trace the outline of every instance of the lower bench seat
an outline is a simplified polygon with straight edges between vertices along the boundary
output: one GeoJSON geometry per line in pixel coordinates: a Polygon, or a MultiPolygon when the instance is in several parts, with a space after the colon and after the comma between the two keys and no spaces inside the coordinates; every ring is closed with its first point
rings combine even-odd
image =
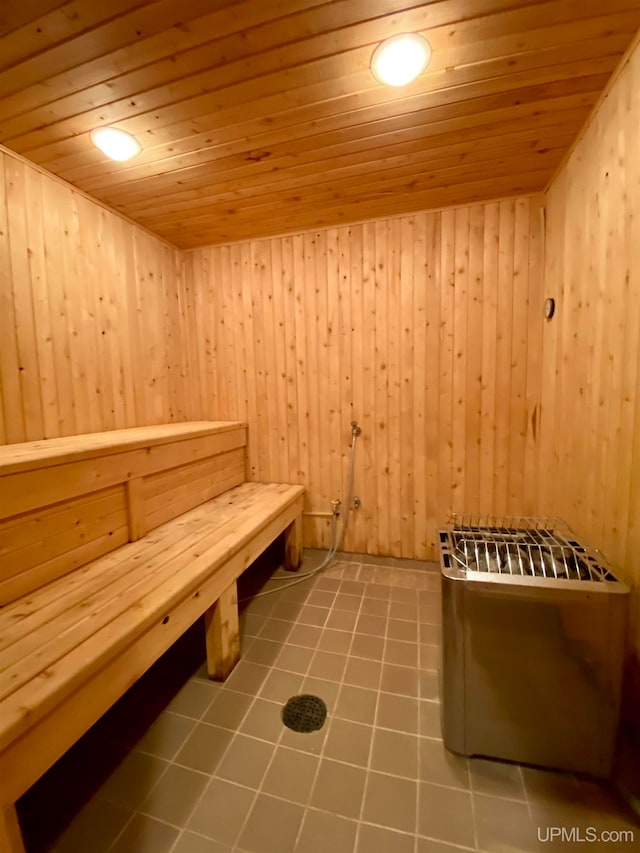
{"type": "Polygon", "coordinates": [[[285,531],[287,561],[292,568],[299,564],[301,547],[300,525],[303,487],[290,485],[244,483],[168,522],[144,536],[0,608],[0,803],[0,849],[5,853],[23,850],[12,804],[144,673],[200,615],[205,614],[208,669],[212,677],[225,678],[239,657],[236,579],[281,532],[285,531]]]}

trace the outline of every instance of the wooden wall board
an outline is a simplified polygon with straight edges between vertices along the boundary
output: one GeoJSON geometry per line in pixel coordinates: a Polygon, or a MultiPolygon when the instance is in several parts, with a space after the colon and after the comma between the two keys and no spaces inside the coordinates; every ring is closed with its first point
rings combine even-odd
{"type": "MultiPolygon", "coordinates": [[[[556,315],[543,326],[541,374],[542,393],[540,490],[541,502],[548,512],[564,517],[576,532],[601,550],[632,589],[631,643],[636,662],[630,666],[637,674],[640,655],[640,575],[637,557],[640,546],[640,421],[638,417],[640,333],[640,159],[634,143],[640,112],[640,45],[632,50],[571,154],[549,187],[546,200],[545,294],[556,299],[556,315]]],[[[640,697],[640,681],[634,687],[636,699],[628,711],[635,715],[640,697]]]]}
{"type": "Polygon", "coordinates": [[[90,201],[84,194],[0,150],[0,356],[2,439],[9,443],[186,419],[188,402],[184,398],[185,374],[182,339],[174,330],[181,328],[181,256],[177,250],[90,201]]]}
{"type": "MultiPolygon", "coordinates": [[[[215,374],[199,373],[202,385],[192,393],[202,407],[193,416],[248,420],[250,479],[305,483],[305,511],[327,513],[332,497],[345,498],[352,419],[360,423],[364,433],[358,441],[355,491],[363,507],[353,514],[344,545],[347,550],[434,559],[437,529],[451,511],[522,512],[537,499],[537,483],[539,434],[528,426],[539,414],[540,383],[533,373],[540,359],[542,270],[540,195],[372,221],[354,225],[186,252],[186,287],[212,296],[224,311],[211,336],[200,337],[196,293],[187,320],[197,351],[190,357],[215,361],[215,374]],[[241,333],[231,334],[237,317],[242,319],[241,333]],[[241,393],[228,393],[241,376],[241,393]]],[[[327,545],[329,520],[311,514],[304,519],[305,545],[327,545]]]]}

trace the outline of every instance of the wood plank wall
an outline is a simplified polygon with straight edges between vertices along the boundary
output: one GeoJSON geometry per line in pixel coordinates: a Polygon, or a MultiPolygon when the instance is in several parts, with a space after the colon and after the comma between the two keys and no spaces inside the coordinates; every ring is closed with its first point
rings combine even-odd
{"type": "MultiPolygon", "coordinates": [[[[200,394],[190,417],[248,420],[250,479],[303,483],[307,487],[305,511],[327,512],[331,497],[345,497],[351,421],[356,419],[364,429],[357,453],[355,492],[363,501],[344,543],[345,550],[418,558],[435,558],[435,533],[451,510],[492,513],[534,513],[538,507],[538,436],[542,282],[541,197],[526,197],[204,249],[187,253],[185,279],[190,371],[200,394]]],[[[306,516],[305,545],[328,543],[328,520],[306,516]]]]}
{"type": "MultiPolygon", "coordinates": [[[[640,152],[637,139],[640,120],[640,47],[636,47],[569,159],[551,185],[547,198],[546,290],[559,301],[556,317],[545,325],[543,342],[542,495],[544,504],[567,521],[602,550],[634,590],[632,631],[636,655],[640,660],[640,417],[638,406],[640,387],[640,152]]],[[[640,680],[638,676],[638,705],[640,701],[640,680]]]]}
{"type": "Polygon", "coordinates": [[[179,293],[181,252],[8,152],[0,148],[0,444],[186,419],[186,391],[183,381],[183,347],[179,293]]]}

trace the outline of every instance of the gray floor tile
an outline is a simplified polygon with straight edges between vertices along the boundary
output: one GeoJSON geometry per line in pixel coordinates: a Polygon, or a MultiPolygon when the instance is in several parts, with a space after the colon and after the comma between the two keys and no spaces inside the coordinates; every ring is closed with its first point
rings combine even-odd
{"type": "Polygon", "coordinates": [[[325,628],[318,644],[318,649],[323,651],[341,654],[348,654],[352,640],[352,633],[349,631],[342,631],[329,628],[325,628]]]}
{"type": "Polygon", "coordinates": [[[415,698],[391,694],[380,693],[376,719],[376,725],[382,727],[417,735],[419,731],[419,700],[415,698]]]}
{"type": "Polygon", "coordinates": [[[404,641],[414,643],[418,643],[418,626],[416,622],[396,619],[388,619],[387,638],[391,640],[404,641]]]}
{"type": "Polygon", "coordinates": [[[357,819],[360,813],[364,791],[366,772],[363,768],[355,767],[328,759],[322,759],[310,802],[314,807],[350,818],[357,819]]]}
{"type": "Polygon", "coordinates": [[[242,637],[257,637],[262,629],[267,619],[266,615],[249,613],[245,613],[240,616],[239,621],[240,632],[242,637]]]}
{"type": "Polygon", "coordinates": [[[343,677],[344,682],[350,685],[363,687],[376,690],[378,689],[382,672],[382,662],[360,658],[350,657],[349,656],[343,677]]]}
{"type": "Polygon", "coordinates": [[[419,620],[419,629],[420,643],[438,646],[441,646],[441,628],[439,624],[434,625],[427,623],[421,623],[419,620]]]}
{"type": "Polygon", "coordinates": [[[482,851],[504,851],[504,853],[534,853],[541,849],[536,830],[532,821],[526,804],[506,800],[489,796],[475,794],[474,799],[474,810],[478,847],[482,851]]]}
{"type": "Polygon", "coordinates": [[[374,723],[378,695],[375,691],[343,684],[340,689],[335,714],[338,717],[370,725],[374,723]]]}
{"type": "Polygon", "coordinates": [[[209,781],[209,777],[200,773],[172,764],[154,787],[140,807],[140,811],[151,816],[179,826],[183,826],[192,812],[209,781]]]}
{"type": "Polygon", "coordinates": [[[303,606],[304,606],[302,602],[282,601],[276,604],[270,616],[274,618],[292,622],[297,621],[303,606]]]}
{"type": "Polygon", "coordinates": [[[241,734],[237,734],[216,769],[216,776],[254,789],[258,788],[274,751],[274,744],[241,734]]]}
{"type": "Polygon", "coordinates": [[[389,607],[389,599],[373,598],[365,597],[362,602],[360,613],[362,615],[376,616],[386,620],[387,618],[389,607]]]}
{"type": "Polygon", "coordinates": [[[152,788],[169,766],[167,762],[152,756],[134,751],[128,754],[105,782],[100,790],[100,797],[130,809],[136,809],[149,793],[152,788]]]}
{"type": "Polygon", "coordinates": [[[189,820],[188,828],[199,834],[206,836],[229,846],[233,846],[247,817],[255,798],[255,792],[220,779],[214,778],[205,792],[195,811],[189,820]]]}
{"type": "Polygon", "coordinates": [[[252,853],[293,853],[300,826],[304,813],[304,807],[274,798],[261,793],[257,798],[241,835],[238,843],[241,848],[252,853]]]}
{"type": "Polygon", "coordinates": [[[323,574],[319,574],[315,582],[315,589],[320,590],[326,590],[335,593],[339,590],[340,584],[339,579],[330,578],[323,574]]]}
{"type": "Polygon", "coordinates": [[[384,649],[384,639],[380,637],[356,634],[353,639],[349,655],[358,657],[380,661],[383,659],[384,649]]]}
{"type": "Polygon", "coordinates": [[[350,596],[349,599],[354,601],[354,606],[351,610],[345,609],[339,609],[335,607],[332,609],[325,625],[325,629],[331,629],[350,632],[353,632],[358,616],[358,600],[350,596]]]}
{"type": "Polygon", "coordinates": [[[179,830],[148,816],[138,814],[133,818],[117,841],[110,849],[110,853],[169,853],[179,834],[179,830]]]}
{"type": "Polygon", "coordinates": [[[446,749],[442,741],[434,739],[420,738],[420,780],[433,783],[468,790],[470,786],[470,778],[467,758],[455,755],[446,749]]]}
{"type": "Polygon", "coordinates": [[[189,680],[184,686],[174,697],[165,710],[181,715],[198,719],[202,716],[218,694],[220,688],[219,684],[212,682],[208,684],[198,680],[189,680]]]}
{"type": "Polygon", "coordinates": [[[363,596],[365,589],[365,583],[359,581],[343,580],[340,587],[340,593],[358,596],[363,596]]]}
{"type": "Polygon", "coordinates": [[[441,720],[441,714],[440,703],[427,700],[420,700],[419,704],[420,720],[420,734],[427,737],[442,739],[441,720]]]}
{"type": "Polygon", "coordinates": [[[264,639],[268,639],[274,641],[283,642],[287,640],[294,626],[294,622],[271,618],[269,618],[264,624],[259,633],[259,636],[264,639]]]}
{"type": "Polygon", "coordinates": [[[385,617],[367,614],[361,612],[358,618],[355,629],[356,633],[365,635],[369,635],[377,637],[385,637],[387,621],[385,617]]]}
{"type": "Polygon", "coordinates": [[[412,603],[406,602],[395,601],[392,599],[390,603],[389,612],[389,618],[394,619],[408,620],[413,622],[417,622],[417,605],[412,603]]]}
{"type": "Polygon", "coordinates": [[[306,604],[326,608],[331,608],[335,598],[336,591],[330,591],[315,589],[309,593],[306,604]]]}
{"type": "Polygon", "coordinates": [[[416,782],[410,780],[371,771],[368,775],[365,801],[362,816],[364,821],[407,832],[415,832],[416,810],[416,782]]]}
{"type": "Polygon", "coordinates": [[[252,696],[256,695],[269,672],[269,668],[252,662],[241,660],[234,669],[224,684],[224,689],[249,694],[252,696]]]}
{"type": "Polygon", "coordinates": [[[203,721],[235,731],[246,715],[253,701],[254,694],[236,692],[230,689],[224,689],[213,702],[204,716],[203,721]]]}
{"type": "Polygon", "coordinates": [[[418,763],[419,741],[418,736],[399,732],[380,729],[375,729],[371,754],[371,769],[382,772],[405,777],[414,780],[418,778],[418,763]]]}
{"type": "Polygon", "coordinates": [[[468,850],[473,850],[476,848],[470,848],[457,845],[453,845],[432,839],[424,838],[419,836],[417,839],[417,853],[463,853],[468,850]]]}
{"type": "Polygon", "coordinates": [[[170,853],[231,853],[232,848],[215,841],[188,831],[185,831],[180,837],[176,845],[170,853]]]}
{"type": "Polygon", "coordinates": [[[290,698],[299,694],[302,686],[303,676],[299,674],[277,669],[273,669],[263,684],[261,691],[261,698],[277,702],[284,703],[290,698]]]}
{"type": "Polygon", "coordinates": [[[525,800],[525,794],[520,767],[514,764],[477,758],[471,758],[469,762],[471,774],[471,781],[473,792],[517,800],[525,800]]]}
{"type": "Polygon", "coordinates": [[[317,650],[314,655],[308,670],[307,675],[312,677],[341,683],[347,660],[347,655],[317,650]]]}
{"type": "Polygon", "coordinates": [[[384,600],[390,603],[391,593],[391,587],[387,585],[384,585],[373,582],[374,583],[368,583],[365,592],[365,596],[374,599],[384,600]]]}
{"type": "Polygon", "coordinates": [[[241,725],[239,730],[243,733],[254,737],[273,742],[277,742],[283,732],[282,711],[282,705],[262,698],[257,698],[252,705],[241,725]]]}
{"type": "Polygon", "coordinates": [[[313,649],[295,645],[287,644],[281,647],[281,651],[275,663],[276,668],[302,674],[306,673],[314,655],[313,649]]]}
{"type": "Polygon", "coordinates": [[[194,719],[167,712],[162,712],[136,745],[136,749],[164,759],[171,760],[182,746],[193,729],[196,723],[194,719]]]}
{"type": "Polygon", "coordinates": [[[247,652],[242,655],[242,660],[248,662],[270,667],[275,663],[282,650],[282,644],[275,641],[264,639],[257,637],[251,644],[247,652]]]}
{"type": "Polygon", "coordinates": [[[358,838],[358,843],[355,853],[414,853],[414,835],[398,831],[362,823],[360,827],[358,838]]]}
{"type": "Polygon", "coordinates": [[[324,756],[329,758],[364,767],[368,765],[373,730],[371,726],[337,718],[331,720],[324,749],[324,756]]]}
{"type": "Polygon", "coordinates": [[[319,607],[308,604],[304,604],[297,619],[298,624],[304,624],[322,627],[324,626],[329,615],[329,609],[324,607],[319,607]]]}
{"type": "Polygon", "coordinates": [[[278,747],[262,784],[262,792],[304,805],[308,802],[318,766],[319,758],[311,754],[284,747],[278,747]]]}
{"type": "Polygon", "coordinates": [[[326,724],[322,729],[309,733],[302,733],[296,732],[284,726],[283,731],[279,745],[288,747],[317,755],[321,753],[326,739],[327,729],[326,724]]]}
{"type": "Polygon", "coordinates": [[[426,670],[438,671],[440,667],[441,655],[441,651],[439,646],[430,644],[420,644],[419,658],[420,668],[426,670]]]}
{"type": "Polygon", "coordinates": [[[436,701],[439,701],[440,697],[440,692],[439,673],[432,671],[427,671],[419,670],[419,684],[420,698],[436,701]]]}
{"type": "Polygon", "coordinates": [[[382,676],[380,689],[385,692],[398,694],[415,697],[419,696],[419,674],[417,669],[413,667],[401,666],[384,662],[382,670],[382,676]]]}
{"type": "Polygon", "coordinates": [[[394,664],[406,667],[416,668],[418,665],[418,644],[394,639],[387,639],[385,643],[384,656],[385,663],[394,664]]]}
{"type": "Polygon", "coordinates": [[[420,835],[454,844],[470,847],[475,847],[473,812],[470,793],[429,783],[421,782],[419,796],[418,830],[420,835]]]}
{"type": "Polygon", "coordinates": [[[176,763],[204,773],[210,774],[214,772],[234,736],[234,732],[230,730],[211,725],[200,723],[196,727],[185,743],[175,759],[176,763]]]}
{"type": "Polygon", "coordinates": [[[340,687],[340,683],[312,677],[307,674],[304,679],[301,689],[301,693],[316,696],[323,700],[327,708],[327,713],[329,717],[334,715],[340,687]]]}
{"type": "Polygon", "coordinates": [[[358,822],[325,812],[308,809],[305,814],[299,838],[295,848],[295,853],[337,853],[353,853],[358,822]]]}
{"type": "Polygon", "coordinates": [[[356,595],[346,594],[339,592],[336,596],[333,605],[333,611],[344,611],[356,614],[359,612],[361,604],[361,597],[356,595]]]}
{"type": "Polygon", "coordinates": [[[299,645],[304,647],[315,648],[319,641],[322,634],[322,629],[318,626],[295,624],[287,640],[289,644],[299,645]]]}

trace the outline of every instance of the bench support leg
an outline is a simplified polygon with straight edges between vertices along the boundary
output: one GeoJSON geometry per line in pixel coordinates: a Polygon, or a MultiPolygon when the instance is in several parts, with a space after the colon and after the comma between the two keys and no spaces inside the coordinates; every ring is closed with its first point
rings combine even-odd
{"type": "Polygon", "coordinates": [[[302,516],[298,515],[294,521],[287,527],[284,533],[285,539],[285,562],[284,566],[286,570],[295,571],[299,568],[302,561],[302,553],[303,549],[302,536],[302,516]]]}
{"type": "Polygon", "coordinates": [[[225,591],[218,600],[205,614],[207,665],[209,677],[220,680],[225,680],[238,662],[240,654],[240,643],[238,613],[237,585],[235,580],[225,591]]]}
{"type": "Polygon", "coordinates": [[[0,850],[7,853],[25,853],[25,849],[23,844],[21,831],[16,813],[15,806],[2,806],[0,809],[0,850]]]}

